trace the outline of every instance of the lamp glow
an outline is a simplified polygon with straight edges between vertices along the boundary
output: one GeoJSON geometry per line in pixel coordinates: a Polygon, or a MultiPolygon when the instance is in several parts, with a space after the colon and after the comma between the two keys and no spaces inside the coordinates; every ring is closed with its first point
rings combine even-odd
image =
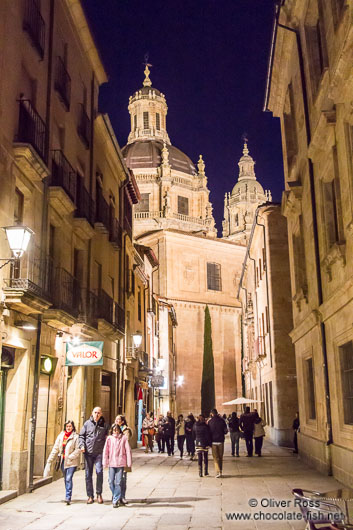
{"type": "Polygon", "coordinates": [[[52,362],[50,358],[48,356],[44,361],[43,365],[46,372],[51,372],[52,366],[52,362]]]}
{"type": "Polygon", "coordinates": [[[80,344],[80,337],[76,336],[74,336],[72,340],[72,344],[76,346],[80,344]]]}
{"type": "Polygon", "coordinates": [[[184,375],[179,375],[177,379],[176,384],[178,387],[182,386],[184,382],[184,375]]]}
{"type": "Polygon", "coordinates": [[[142,342],[142,334],[138,332],[132,336],[134,345],[135,348],[139,348],[142,342]]]}
{"type": "Polygon", "coordinates": [[[20,328],[24,330],[31,331],[36,329],[36,325],[35,325],[28,321],[26,321],[18,320],[14,322],[15,327],[20,328]]]}
{"type": "Polygon", "coordinates": [[[27,227],[23,226],[10,226],[4,228],[8,240],[9,246],[15,258],[20,258],[27,249],[30,241],[31,237],[34,233],[32,230],[27,227]]]}

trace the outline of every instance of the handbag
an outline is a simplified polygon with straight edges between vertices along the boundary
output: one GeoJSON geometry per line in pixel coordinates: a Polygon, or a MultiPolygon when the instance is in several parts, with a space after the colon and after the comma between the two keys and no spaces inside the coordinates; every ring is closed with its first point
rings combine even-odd
{"type": "Polygon", "coordinates": [[[148,434],[152,436],[154,436],[155,432],[155,429],[153,428],[149,428],[148,430],[148,434]]]}
{"type": "Polygon", "coordinates": [[[58,471],[60,469],[61,465],[62,456],[61,454],[57,456],[57,460],[56,458],[54,469],[55,467],[55,471],[58,471]]]}

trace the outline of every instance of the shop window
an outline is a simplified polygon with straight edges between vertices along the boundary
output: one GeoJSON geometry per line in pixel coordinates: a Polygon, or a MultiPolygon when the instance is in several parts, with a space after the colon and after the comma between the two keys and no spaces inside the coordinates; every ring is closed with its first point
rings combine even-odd
{"type": "Polygon", "coordinates": [[[307,399],[306,398],[307,404],[307,413],[308,419],[315,420],[316,418],[316,414],[315,391],[314,377],[313,362],[313,358],[309,358],[305,360],[305,368],[304,372],[305,372],[306,385],[307,399]]]}
{"type": "Polygon", "coordinates": [[[189,200],[187,197],[179,196],[178,197],[178,214],[189,216],[189,200]]]}
{"type": "Polygon", "coordinates": [[[353,424],[353,342],[350,341],[345,344],[339,347],[339,351],[341,371],[341,383],[342,391],[343,407],[344,423],[351,425],[353,424]]]}
{"type": "Polygon", "coordinates": [[[135,207],[135,211],[138,212],[148,212],[149,210],[149,193],[141,193],[141,198],[139,202],[135,207]]]}
{"type": "Polygon", "coordinates": [[[207,263],[207,288],[210,290],[220,291],[222,290],[221,283],[221,265],[216,263],[207,263]]]}

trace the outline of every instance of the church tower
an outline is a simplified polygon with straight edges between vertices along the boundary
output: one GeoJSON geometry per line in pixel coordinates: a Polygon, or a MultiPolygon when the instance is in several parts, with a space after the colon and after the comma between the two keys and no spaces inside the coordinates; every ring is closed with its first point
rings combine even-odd
{"type": "Polygon", "coordinates": [[[134,232],[135,236],[155,230],[170,228],[214,238],[217,236],[212,210],[212,205],[209,201],[209,193],[205,171],[205,164],[201,155],[196,167],[187,155],[171,144],[166,127],[166,117],[168,108],[165,97],[158,89],[152,87],[148,65],[145,66],[143,86],[130,97],[128,109],[131,117],[131,131],[128,137],[128,143],[122,150],[127,165],[133,172],[138,184],[141,194],[141,201],[134,209],[134,232]]]}
{"type": "Polygon", "coordinates": [[[238,181],[233,188],[232,193],[225,193],[224,205],[223,238],[242,244],[247,245],[249,238],[256,210],[258,206],[266,202],[272,202],[271,192],[268,190],[264,191],[260,183],[257,181],[254,168],[255,162],[249,154],[247,139],[244,144],[243,155],[238,162],[239,170],[239,174],[238,181]]]}

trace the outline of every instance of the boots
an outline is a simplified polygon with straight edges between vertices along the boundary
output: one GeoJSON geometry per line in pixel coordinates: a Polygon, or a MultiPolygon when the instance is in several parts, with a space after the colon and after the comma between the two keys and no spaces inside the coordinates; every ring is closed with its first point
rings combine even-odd
{"type": "Polygon", "coordinates": [[[206,463],[205,461],[205,471],[204,475],[207,476],[209,475],[208,470],[208,462],[206,463]]]}
{"type": "Polygon", "coordinates": [[[200,466],[199,464],[199,476],[202,477],[203,476],[202,467],[202,462],[200,466]]]}

